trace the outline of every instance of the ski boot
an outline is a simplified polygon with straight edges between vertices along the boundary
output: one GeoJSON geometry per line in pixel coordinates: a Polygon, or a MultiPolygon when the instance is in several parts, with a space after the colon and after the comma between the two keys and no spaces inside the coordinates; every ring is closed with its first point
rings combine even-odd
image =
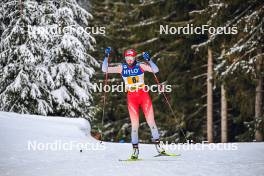
{"type": "Polygon", "coordinates": [[[166,151],[165,150],[162,146],[159,139],[155,139],[157,140],[154,140],[154,142],[156,149],[160,156],[161,155],[166,155],[166,151]]]}
{"type": "Polygon", "coordinates": [[[138,144],[133,144],[133,152],[130,158],[132,160],[137,160],[138,159],[139,151],[138,144]]]}

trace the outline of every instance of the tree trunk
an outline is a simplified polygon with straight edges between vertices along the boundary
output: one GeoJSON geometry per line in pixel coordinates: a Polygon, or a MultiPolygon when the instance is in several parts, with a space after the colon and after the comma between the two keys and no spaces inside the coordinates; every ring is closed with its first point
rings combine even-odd
{"type": "MultiPolygon", "coordinates": [[[[222,82],[221,89],[221,142],[224,143],[228,142],[228,124],[227,111],[227,107],[226,90],[225,86],[222,82]]],[[[221,46],[223,47],[221,55],[223,56],[225,53],[224,45],[221,46]]]]}
{"type": "Polygon", "coordinates": [[[221,142],[224,143],[228,142],[228,138],[227,121],[227,103],[226,94],[226,90],[224,85],[221,85],[221,142]]]}
{"type": "Polygon", "coordinates": [[[212,52],[211,48],[208,48],[208,63],[207,80],[207,139],[209,143],[212,143],[213,141],[213,82],[212,84],[213,76],[213,63],[212,52]]]}
{"type": "Polygon", "coordinates": [[[23,14],[23,7],[22,0],[19,1],[20,9],[20,16],[24,15],[23,14]]]}
{"type": "MultiPolygon", "coordinates": [[[[259,142],[262,141],[263,141],[263,135],[260,129],[261,125],[262,123],[263,125],[262,108],[263,90],[262,91],[263,85],[263,77],[259,74],[257,75],[259,75],[257,79],[256,95],[255,100],[255,111],[256,125],[255,140],[259,142]]],[[[259,73],[261,71],[263,62],[261,55],[257,60],[257,72],[259,73]]]]}

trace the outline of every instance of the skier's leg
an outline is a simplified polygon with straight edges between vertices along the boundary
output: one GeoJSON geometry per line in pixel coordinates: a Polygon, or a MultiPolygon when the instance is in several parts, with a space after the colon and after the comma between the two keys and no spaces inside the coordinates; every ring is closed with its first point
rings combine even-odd
{"type": "Polygon", "coordinates": [[[127,99],[128,103],[128,107],[131,123],[132,128],[131,131],[131,140],[132,144],[138,144],[138,136],[139,120],[139,106],[138,102],[137,97],[134,96],[134,93],[128,93],[127,99]]]}
{"type": "Polygon", "coordinates": [[[128,107],[131,123],[132,128],[131,131],[131,142],[133,147],[133,151],[131,157],[131,159],[137,159],[138,157],[139,152],[138,145],[138,137],[139,119],[139,106],[137,98],[135,94],[133,93],[128,93],[127,99],[128,103],[128,107]]]}
{"type": "Polygon", "coordinates": [[[142,101],[141,106],[145,116],[147,122],[151,130],[152,136],[152,141],[154,142],[157,152],[161,154],[165,153],[165,151],[161,144],[160,143],[159,136],[160,138],[159,133],[155,122],[154,115],[154,114],[152,102],[148,93],[149,92],[145,92],[142,96],[142,101]]]}
{"type": "Polygon", "coordinates": [[[144,92],[141,97],[142,103],[141,101],[141,106],[147,122],[151,130],[152,137],[153,141],[158,140],[160,136],[159,137],[159,133],[155,122],[154,115],[153,107],[152,102],[148,93],[149,92],[144,92]]]}

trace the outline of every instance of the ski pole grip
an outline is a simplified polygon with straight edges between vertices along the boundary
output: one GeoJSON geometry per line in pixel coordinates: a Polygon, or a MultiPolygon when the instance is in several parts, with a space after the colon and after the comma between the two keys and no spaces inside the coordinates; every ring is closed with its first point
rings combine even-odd
{"type": "Polygon", "coordinates": [[[109,56],[111,52],[111,47],[107,47],[105,50],[105,53],[106,57],[110,57],[109,56]]]}

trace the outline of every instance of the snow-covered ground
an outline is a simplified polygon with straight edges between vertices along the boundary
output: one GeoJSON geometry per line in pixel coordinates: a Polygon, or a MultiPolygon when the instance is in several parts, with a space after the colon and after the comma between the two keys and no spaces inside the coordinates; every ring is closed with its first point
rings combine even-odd
{"type": "Polygon", "coordinates": [[[97,176],[150,176],[195,175],[199,176],[208,175],[213,176],[217,175],[264,176],[264,143],[243,143],[231,144],[236,146],[238,150],[226,151],[220,151],[207,149],[203,151],[196,150],[192,151],[176,150],[171,149],[171,152],[182,154],[178,157],[164,157],[152,158],[156,153],[153,145],[140,145],[140,157],[146,159],[142,161],[132,162],[121,162],[117,159],[124,159],[128,157],[131,151],[131,144],[105,143],[101,144],[90,136],[90,125],[85,119],[75,119],[26,115],[21,115],[13,113],[0,112],[0,176],[97,176]],[[68,146],[63,150],[59,150],[58,145],[56,149],[53,145],[60,144],[66,145],[71,143],[80,145],[70,151],[68,146]],[[34,145],[34,141],[38,144],[39,150],[34,151],[28,148],[30,144],[34,145]],[[80,152],[80,146],[84,144],[88,145],[87,149],[98,149],[96,150],[86,150],[82,146],[83,152],[80,152]],[[46,152],[43,147],[47,143],[51,143],[46,152]]]}

